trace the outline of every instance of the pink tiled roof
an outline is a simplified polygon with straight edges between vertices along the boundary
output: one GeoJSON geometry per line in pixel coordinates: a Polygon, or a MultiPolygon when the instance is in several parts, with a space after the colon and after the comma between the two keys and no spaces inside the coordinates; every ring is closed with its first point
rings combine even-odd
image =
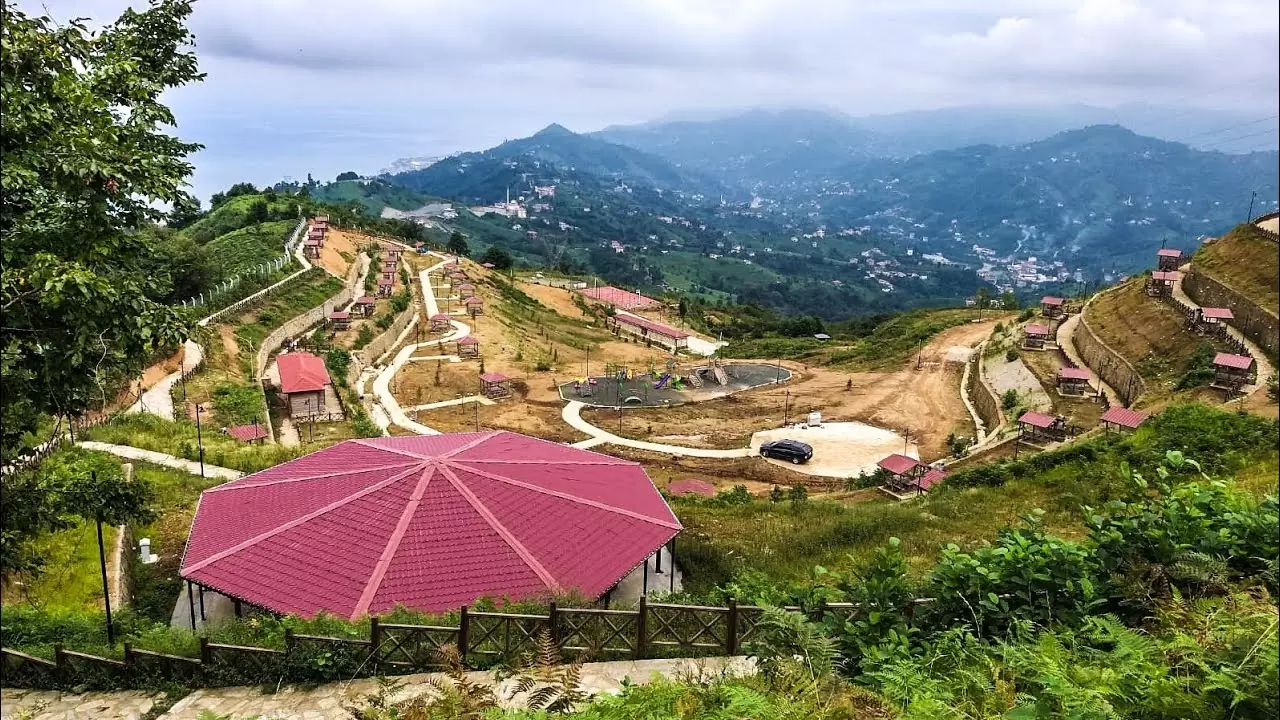
{"type": "Polygon", "coordinates": [[[487,373],[479,375],[481,380],[487,383],[498,383],[507,381],[509,378],[503,374],[497,373],[487,373]]]}
{"type": "Polygon", "coordinates": [[[473,345],[478,344],[478,340],[471,336],[467,336],[457,340],[457,345],[473,345]]]}
{"type": "Polygon", "coordinates": [[[899,475],[903,475],[911,473],[920,463],[915,459],[905,455],[899,454],[893,454],[883,459],[877,463],[878,466],[892,473],[899,475]]]}
{"type": "Polygon", "coordinates": [[[1202,309],[1202,314],[1204,318],[1229,320],[1234,318],[1233,312],[1227,308],[1212,308],[1206,307],[1202,309]]]}
{"type": "Polygon", "coordinates": [[[613,318],[618,322],[645,329],[651,332],[656,333],[674,339],[683,339],[689,337],[689,334],[674,328],[647,319],[642,317],[628,314],[618,314],[613,318]]]}
{"type": "Polygon", "coordinates": [[[1158,250],[1157,255],[1160,257],[1172,257],[1174,258],[1181,257],[1182,253],[1180,250],[1167,248],[1158,250]]]}
{"type": "Polygon", "coordinates": [[[359,305],[367,305],[376,304],[377,299],[372,296],[362,296],[354,301],[354,304],[359,305]]]}
{"type": "Polygon", "coordinates": [[[947,477],[946,471],[931,468],[919,479],[919,487],[923,490],[929,490],[947,477]]]}
{"type": "Polygon", "coordinates": [[[305,246],[317,247],[322,245],[322,241],[316,238],[310,238],[304,241],[305,246]]]}
{"type": "Polygon", "coordinates": [[[1025,328],[1024,332],[1027,334],[1044,335],[1049,335],[1049,330],[1047,326],[1038,324],[1028,324],[1025,328]]]}
{"type": "Polygon", "coordinates": [[[1180,276],[1180,273],[1176,271],[1152,271],[1152,277],[1154,280],[1170,282],[1176,282],[1180,276]]]}
{"type": "Polygon", "coordinates": [[[1100,418],[1100,422],[1117,424],[1129,428],[1136,428],[1150,416],[1146,413],[1122,407],[1116,406],[1108,409],[1100,418]]]}
{"type": "Polygon", "coordinates": [[[657,301],[637,293],[610,286],[599,287],[577,291],[584,296],[622,309],[648,308],[657,305],[657,301]]]}
{"type": "Polygon", "coordinates": [[[349,319],[350,313],[346,311],[338,311],[329,314],[329,319],[336,320],[349,319]]]}
{"type": "Polygon", "coordinates": [[[1084,380],[1088,381],[1091,377],[1089,370],[1086,368],[1068,368],[1064,367],[1059,370],[1058,375],[1060,379],[1084,380]]]}
{"type": "Polygon", "coordinates": [[[463,283],[458,286],[458,291],[465,291],[474,290],[475,286],[470,283],[463,283]]]}
{"type": "Polygon", "coordinates": [[[1055,306],[1062,305],[1064,301],[1063,298],[1056,297],[1052,296],[1043,296],[1040,304],[1044,305],[1055,306]]]}
{"type": "Polygon", "coordinates": [[[269,437],[266,428],[258,424],[249,424],[229,427],[225,429],[227,434],[243,442],[248,442],[269,437]]]}
{"type": "Polygon", "coordinates": [[[1028,411],[1019,418],[1019,423],[1025,423],[1040,428],[1050,428],[1057,420],[1052,416],[1033,411],[1028,411]]]}
{"type": "Polygon", "coordinates": [[[1220,352],[1216,354],[1213,363],[1215,365],[1237,369],[1248,370],[1253,366],[1254,362],[1252,357],[1245,355],[1240,355],[1220,352]]]}
{"type": "Polygon", "coordinates": [[[714,497],[716,493],[716,488],[713,484],[699,479],[691,478],[686,478],[669,483],[666,488],[667,493],[671,495],[698,495],[706,497],[714,497]]]}
{"type": "Polygon", "coordinates": [[[468,305],[478,304],[482,304],[483,300],[477,296],[471,296],[466,298],[463,302],[468,305]]]}
{"type": "Polygon", "coordinates": [[[482,597],[530,598],[576,590],[589,597],[600,596],[682,529],[640,464],[505,431],[351,440],[206,491],[201,497],[181,566],[181,576],[266,609],[309,616],[322,611],[349,618],[388,611],[398,605],[429,612],[456,608],[482,597]]]}
{"type": "Polygon", "coordinates": [[[439,321],[441,320],[446,321],[450,320],[449,316],[441,313],[436,313],[438,314],[432,315],[429,319],[432,321],[439,321]]]}
{"type": "Polygon", "coordinates": [[[323,390],[331,381],[322,359],[310,353],[303,352],[280,354],[277,359],[281,391],[288,393],[323,390]]]}

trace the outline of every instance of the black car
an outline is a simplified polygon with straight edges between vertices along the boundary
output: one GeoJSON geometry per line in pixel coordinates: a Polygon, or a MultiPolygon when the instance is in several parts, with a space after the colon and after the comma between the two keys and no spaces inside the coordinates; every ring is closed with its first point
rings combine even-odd
{"type": "Polygon", "coordinates": [[[794,464],[801,464],[809,461],[813,455],[813,448],[809,445],[792,439],[783,439],[762,444],[759,452],[762,457],[784,460],[789,460],[794,464]]]}

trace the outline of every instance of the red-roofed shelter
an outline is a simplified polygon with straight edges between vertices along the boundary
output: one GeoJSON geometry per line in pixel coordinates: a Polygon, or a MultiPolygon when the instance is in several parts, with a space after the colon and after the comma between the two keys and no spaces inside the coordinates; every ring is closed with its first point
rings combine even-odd
{"type": "Polygon", "coordinates": [[[1230,394],[1237,392],[1245,385],[1252,384],[1256,378],[1256,363],[1252,356],[1218,352],[1213,360],[1214,378],[1209,386],[1225,390],[1230,394]]]}
{"type": "Polygon", "coordinates": [[[1043,317],[1050,318],[1056,318],[1062,315],[1064,303],[1064,299],[1052,296],[1043,296],[1041,302],[1041,313],[1043,317]]]}
{"type": "Polygon", "coordinates": [[[268,433],[265,427],[255,422],[252,424],[233,426],[225,428],[225,432],[230,436],[242,442],[249,443],[260,443],[268,437],[268,433]]]}
{"type": "Polygon", "coordinates": [[[1131,430],[1135,429],[1148,419],[1149,415],[1143,412],[1118,406],[1110,408],[1103,413],[1100,419],[1109,433],[1112,429],[1123,430],[1131,430]]]}
{"type": "Polygon", "coordinates": [[[1084,395],[1093,393],[1093,389],[1090,384],[1091,374],[1087,368],[1065,367],[1059,369],[1057,377],[1058,389],[1062,395],[1084,395]]]}
{"type": "Polygon", "coordinates": [[[232,598],[276,613],[309,616],[322,612],[353,619],[390,610],[399,605],[429,613],[455,609],[485,597],[527,599],[574,592],[598,599],[675,537],[682,527],[640,464],[505,431],[351,440],[203,492],[181,564],[180,577],[232,598]]]}
{"type": "Polygon", "coordinates": [[[926,492],[944,477],[945,473],[906,455],[900,454],[892,454],[879,461],[877,465],[886,477],[879,489],[898,499],[904,499],[926,492]]]}
{"type": "Polygon", "coordinates": [[[511,379],[500,373],[491,372],[480,375],[481,393],[491,399],[503,399],[512,396],[511,379]]]}
{"type": "Polygon", "coordinates": [[[1028,349],[1039,350],[1044,348],[1049,339],[1050,333],[1048,326],[1040,324],[1033,323],[1025,326],[1023,332],[1023,341],[1022,345],[1024,349],[1028,349]]]}
{"type": "Polygon", "coordinates": [[[323,360],[315,355],[307,352],[295,352],[278,355],[277,360],[280,392],[284,397],[292,417],[303,417],[315,414],[322,414],[325,410],[325,392],[331,381],[323,360]]]}
{"type": "Polygon", "coordinates": [[[1175,271],[1162,271],[1158,270],[1153,272],[1146,282],[1146,291],[1149,295],[1158,296],[1164,296],[1171,295],[1174,286],[1178,281],[1180,277],[1180,273],[1175,271]]]}
{"type": "Polygon", "coordinates": [[[1031,441],[1063,441],[1069,436],[1070,432],[1064,417],[1057,417],[1034,411],[1028,411],[1018,418],[1019,438],[1031,441]]]}
{"type": "Polygon", "coordinates": [[[655,342],[674,352],[682,348],[687,348],[689,334],[680,330],[655,322],[643,317],[623,312],[619,312],[607,320],[615,334],[627,333],[636,337],[647,345],[651,345],[655,342]]]}
{"type": "Polygon", "coordinates": [[[1158,270],[1167,271],[1177,270],[1182,254],[1179,249],[1163,248],[1157,251],[1158,270]]]}
{"type": "Polygon", "coordinates": [[[646,309],[658,306],[658,301],[640,294],[611,286],[596,287],[577,291],[583,296],[622,310],[646,309]]]}

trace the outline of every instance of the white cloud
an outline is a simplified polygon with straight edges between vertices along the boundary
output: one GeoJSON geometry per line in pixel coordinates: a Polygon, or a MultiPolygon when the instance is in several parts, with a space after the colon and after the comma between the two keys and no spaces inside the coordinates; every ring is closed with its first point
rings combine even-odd
{"type": "MultiPolygon", "coordinates": [[[[207,82],[173,94],[182,128],[210,147],[197,161],[202,194],[245,173],[260,181],[309,170],[325,177],[343,169],[375,170],[394,157],[483,147],[557,121],[579,131],[681,111],[763,105],[818,105],[863,114],[966,104],[1045,102],[1113,105],[1133,102],[1191,104],[1273,113],[1280,79],[1280,10],[1274,0],[901,0],[886,4],[838,0],[544,0],[535,3],[488,0],[200,0],[192,21],[207,82]]],[[[66,0],[48,5],[56,16],[112,17],[125,5],[119,0],[66,0]]]]}

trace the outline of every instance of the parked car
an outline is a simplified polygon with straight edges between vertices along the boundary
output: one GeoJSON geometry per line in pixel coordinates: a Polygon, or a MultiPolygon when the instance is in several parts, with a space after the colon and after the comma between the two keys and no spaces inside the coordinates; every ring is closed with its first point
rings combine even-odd
{"type": "Polygon", "coordinates": [[[762,444],[760,448],[761,457],[785,460],[789,460],[794,464],[801,464],[809,461],[813,455],[813,448],[809,445],[792,439],[783,439],[762,444]]]}

